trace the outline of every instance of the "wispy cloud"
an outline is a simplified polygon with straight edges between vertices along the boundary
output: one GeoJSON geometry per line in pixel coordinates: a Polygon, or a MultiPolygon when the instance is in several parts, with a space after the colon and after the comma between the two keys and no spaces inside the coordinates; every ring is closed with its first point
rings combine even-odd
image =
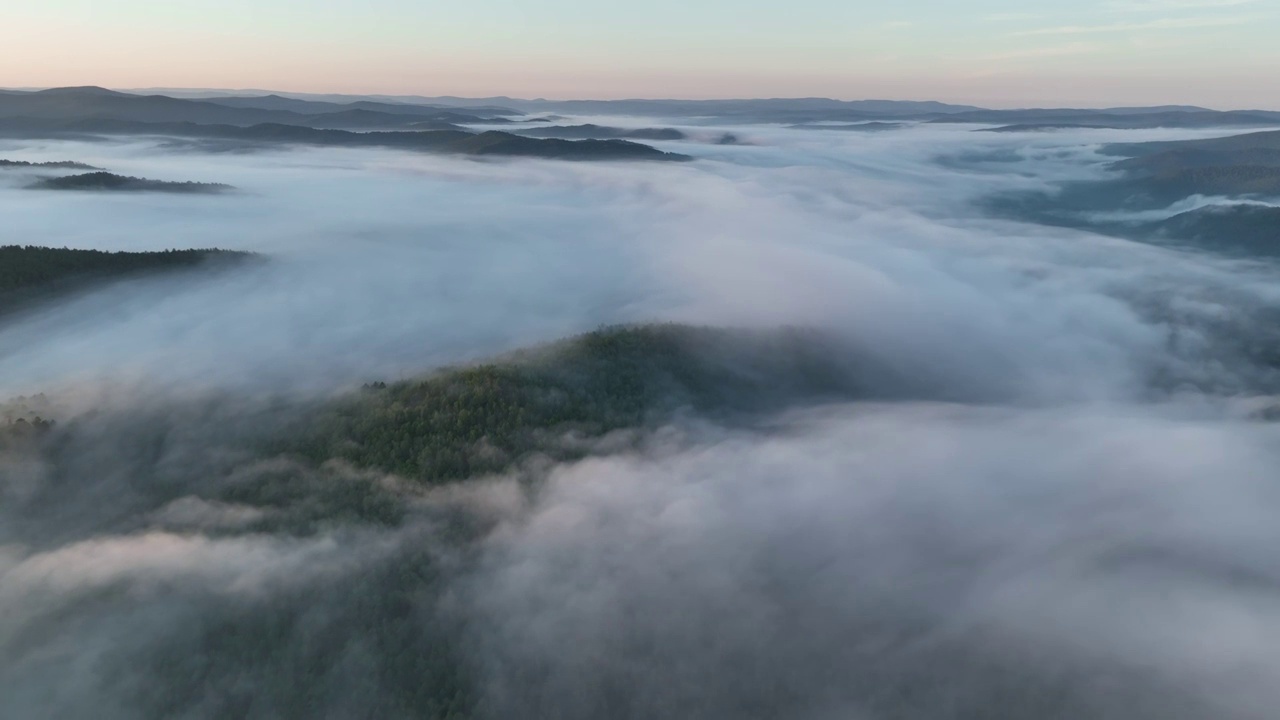
{"type": "Polygon", "coordinates": [[[1102,49],[1099,44],[1090,42],[1075,42],[1060,45],[1035,47],[1008,51],[988,56],[988,60],[999,61],[1020,60],[1025,59],[1055,57],[1074,56],[1092,54],[1102,49]]]}
{"type": "Polygon", "coordinates": [[[1013,33],[1017,36],[1066,35],[1163,30],[1194,29],[1212,27],[1233,26],[1245,24],[1254,18],[1243,16],[1233,16],[1231,17],[1208,17],[1170,18],[1138,23],[1118,23],[1102,25],[1075,25],[1041,28],[1013,33]]]}
{"type": "Polygon", "coordinates": [[[1118,0],[1107,4],[1108,9],[1114,12],[1164,12],[1193,9],[1200,10],[1219,8],[1230,8],[1256,4],[1259,0],[1118,0]]]}
{"type": "Polygon", "coordinates": [[[1004,12],[986,15],[983,19],[988,22],[1011,22],[1033,20],[1043,17],[1040,13],[1017,12],[1004,12]]]}

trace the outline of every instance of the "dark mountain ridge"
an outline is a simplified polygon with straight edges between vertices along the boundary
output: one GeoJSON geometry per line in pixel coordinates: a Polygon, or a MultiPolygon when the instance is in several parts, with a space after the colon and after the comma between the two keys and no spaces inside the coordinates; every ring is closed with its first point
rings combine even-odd
{"type": "Polygon", "coordinates": [[[1161,127],[1256,127],[1280,125],[1280,112],[1260,110],[1217,111],[1194,106],[1165,105],[1152,107],[991,109],[929,101],[860,100],[847,101],[824,98],[789,98],[698,100],[653,99],[575,100],[520,99],[507,97],[480,98],[318,94],[251,91],[179,90],[119,92],[93,87],[0,92],[0,117],[97,117],[146,121],[181,121],[246,125],[274,122],[315,127],[336,125],[322,116],[362,109],[383,115],[379,126],[393,128],[399,115],[456,123],[491,121],[531,113],[608,114],[695,118],[725,122],[803,124],[840,121],[911,120],[1017,126],[1021,129],[1049,129],[1059,127],[1138,128],[1161,127]]]}
{"type": "Polygon", "coordinates": [[[244,261],[256,256],[249,253],[212,249],[171,250],[152,252],[109,252],[90,250],[10,245],[0,247],[0,316],[29,308],[36,304],[88,289],[111,281],[206,266],[213,267],[216,263],[244,261]]]}
{"type": "Polygon", "coordinates": [[[375,132],[360,133],[333,129],[319,129],[272,123],[244,127],[231,125],[208,125],[193,123],[150,123],[114,120],[78,120],[55,122],[18,118],[0,119],[0,136],[35,138],[92,138],[98,136],[124,135],[195,138],[241,144],[247,146],[284,143],[339,147],[382,147],[457,154],[534,157],[577,160],[653,160],[674,161],[689,160],[687,156],[663,152],[649,146],[622,140],[571,140],[530,138],[499,131],[491,131],[475,134],[459,130],[375,132]]]}
{"type": "Polygon", "coordinates": [[[419,122],[476,123],[511,113],[471,114],[458,109],[400,106],[377,103],[361,103],[349,106],[281,100],[268,102],[269,107],[255,106],[251,103],[227,104],[226,99],[220,102],[177,98],[161,95],[135,95],[93,87],[83,88],[60,88],[35,92],[0,95],[0,118],[26,118],[59,121],[85,119],[121,120],[143,122],[187,122],[246,126],[265,123],[274,123],[313,127],[406,127],[419,122]]]}
{"type": "Polygon", "coordinates": [[[572,139],[627,139],[667,141],[687,139],[686,133],[673,128],[651,128],[629,129],[603,126],[591,124],[570,126],[555,126],[535,128],[513,131],[518,134],[530,137],[572,139]]]}
{"type": "Polygon", "coordinates": [[[111,191],[116,192],[161,192],[191,194],[216,194],[234,190],[230,185],[212,183],[160,181],[119,175],[101,171],[83,174],[42,179],[28,187],[32,189],[51,190],[111,191]]]}

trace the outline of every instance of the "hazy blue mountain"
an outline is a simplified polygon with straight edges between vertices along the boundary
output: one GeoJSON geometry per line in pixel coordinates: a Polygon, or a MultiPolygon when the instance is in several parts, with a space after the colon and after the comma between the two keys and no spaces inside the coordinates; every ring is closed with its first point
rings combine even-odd
{"type": "Polygon", "coordinates": [[[1117,175],[1102,181],[1066,183],[1051,193],[1039,191],[1001,195],[985,201],[992,210],[1007,216],[1054,225],[1083,228],[1149,242],[1184,245],[1222,253],[1268,256],[1280,255],[1280,209],[1259,202],[1255,199],[1280,198],[1280,130],[1194,140],[1114,144],[1103,147],[1103,153],[1126,157],[1109,165],[1117,175]],[[1236,198],[1246,203],[1220,203],[1188,211],[1160,221],[1116,221],[1116,213],[1158,212],[1194,196],[1236,198]]]}
{"type": "Polygon", "coordinates": [[[1235,151],[1280,150],[1280,131],[1266,131],[1212,138],[1178,141],[1161,141],[1137,143],[1118,143],[1105,146],[1103,151],[1109,154],[1136,157],[1150,155],[1167,151],[1195,151],[1217,153],[1235,151]]]}
{"type": "Polygon", "coordinates": [[[967,123],[1004,125],[997,130],[1020,131],[1068,128],[1102,128],[1133,129],[1167,127],[1174,128],[1223,127],[1262,127],[1280,125],[1280,112],[1264,111],[1171,110],[1154,108],[1149,110],[1137,109],[1123,109],[1119,111],[1067,109],[982,110],[946,114],[930,120],[937,123],[967,123]]]}
{"type": "Polygon", "coordinates": [[[105,135],[145,135],[214,140],[246,147],[274,144],[301,144],[343,147],[382,147],[470,155],[518,156],[573,160],[689,160],[687,156],[663,152],[649,146],[624,140],[571,140],[530,138],[499,131],[490,131],[478,134],[457,130],[378,132],[360,133],[334,129],[319,129],[293,125],[269,123],[245,127],[230,125],[205,125],[193,123],[151,123],[117,120],[79,120],[59,122],[17,119],[0,119],[0,136],[31,138],[74,138],[89,139],[105,135]]]}
{"type": "Polygon", "coordinates": [[[847,124],[825,124],[805,123],[790,125],[790,129],[856,132],[875,132],[895,130],[904,127],[905,123],[895,122],[870,121],[866,122],[847,124]]]}
{"type": "Polygon", "coordinates": [[[575,139],[627,139],[650,140],[682,140],[688,136],[682,131],[672,128],[655,128],[627,129],[601,126],[593,124],[570,126],[553,126],[519,130],[515,133],[529,137],[575,139]]]}
{"type": "Polygon", "coordinates": [[[1207,207],[1180,214],[1166,220],[1144,225],[1141,230],[1155,238],[1166,239],[1201,248],[1249,257],[1280,257],[1280,207],[1257,205],[1225,205],[1207,207]]]}
{"type": "Polygon", "coordinates": [[[0,169],[51,169],[56,170],[60,169],[77,170],[99,170],[101,169],[87,164],[70,161],[31,162],[27,161],[16,161],[0,159],[0,169]]]}
{"type": "Polygon", "coordinates": [[[492,106],[482,107],[451,106],[432,104],[417,104],[385,102],[357,99],[346,102],[335,102],[287,97],[277,94],[216,97],[207,98],[208,102],[232,107],[288,111],[306,115],[315,115],[344,112],[354,110],[363,110],[396,115],[420,115],[435,118],[451,114],[455,117],[469,117],[490,118],[523,115],[520,111],[509,108],[492,106]]]}
{"type": "MultiPolygon", "coordinates": [[[[1071,127],[1142,128],[1157,127],[1240,127],[1280,125],[1280,112],[1252,110],[1216,111],[1196,106],[1166,105],[1149,107],[988,109],[930,101],[864,100],[845,101],[826,98],[792,98],[700,100],[645,99],[603,100],[562,100],[485,97],[314,94],[254,90],[150,89],[124,93],[95,88],[61,88],[37,92],[7,92],[0,106],[0,116],[67,117],[69,112],[121,119],[238,124],[273,122],[321,127],[335,125],[315,119],[322,115],[363,110],[389,115],[424,115],[439,121],[464,124],[473,121],[446,115],[449,111],[470,118],[497,119],[531,113],[549,113],[697,118],[722,122],[800,124],[889,120],[918,120],[1006,125],[1020,130],[1071,127]],[[21,97],[39,112],[6,111],[5,104],[21,97]],[[54,102],[51,98],[71,99],[78,109],[54,102]],[[182,102],[219,107],[223,110],[182,106],[182,102]],[[149,103],[136,102],[139,98],[149,98],[149,103]]],[[[393,127],[394,120],[387,119],[380,126],[393,127]]]]}
{"type": "Polygon", "coordinates": [[[474,115],[456,110],[423,108],[409,112],[399,108],[391,111],[377,103],[348,106],[308,103],[298,106],[284,98],[267,100],[266,107],[255,107],[247,103],[236,104],[153,95],[146,96],[122,93],[94,87],[54,89],[36,92],[0,95],[0,118],[25,118],[45,120],[70,120],[86,118],[146,122],[189,122],[203,124],[251,125],[269,123],[325,128],[400,128],[426,121],[453,123],[484,122],[490,116],[474,115]]]}

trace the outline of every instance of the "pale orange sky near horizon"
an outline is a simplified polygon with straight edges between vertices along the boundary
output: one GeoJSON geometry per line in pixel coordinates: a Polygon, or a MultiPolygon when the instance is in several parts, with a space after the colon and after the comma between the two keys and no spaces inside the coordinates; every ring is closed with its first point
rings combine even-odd
{"type": "Polygon", "coordinates": [[[799,0],[784,9],[756,0],[653,1],[644,8],[601,8],[581,0],[546,0],[537,7],[508,0],[487,0],[460,7],[387,0],[314,0],[304,11],[283,0],[112,0],[46,0],[6,11],[6,43],[0,46],[0,87],[95,85],[117,88],[243,88],[291,92],[532,97],[602,99],[630,97],[692,98],[825,96],[839,98],[931,99],[993,106],[1191,104],[1213,107],[1280,109],[1280,26],[1273,0],[1098,0],[1055,9],[1005,0],[976,0],[962,9],[941,0],[909,0],[890,6],[857,1],[799,0]]]}

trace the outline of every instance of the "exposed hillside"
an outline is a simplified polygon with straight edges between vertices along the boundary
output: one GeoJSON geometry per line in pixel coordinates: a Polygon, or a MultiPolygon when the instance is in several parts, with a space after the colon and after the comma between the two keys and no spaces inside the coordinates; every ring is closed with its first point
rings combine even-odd
{"type": "Polygon", "coordinates": [[[84,174],[42,179],[29,186],[31,189],[130,192],[160,192],[190,194],[216,194],[233,190],[232,186],[221,184],[194,182],[180,182],[160,181],[134,177],[122,176],[106,172],[94,172],[84,174]]]}

